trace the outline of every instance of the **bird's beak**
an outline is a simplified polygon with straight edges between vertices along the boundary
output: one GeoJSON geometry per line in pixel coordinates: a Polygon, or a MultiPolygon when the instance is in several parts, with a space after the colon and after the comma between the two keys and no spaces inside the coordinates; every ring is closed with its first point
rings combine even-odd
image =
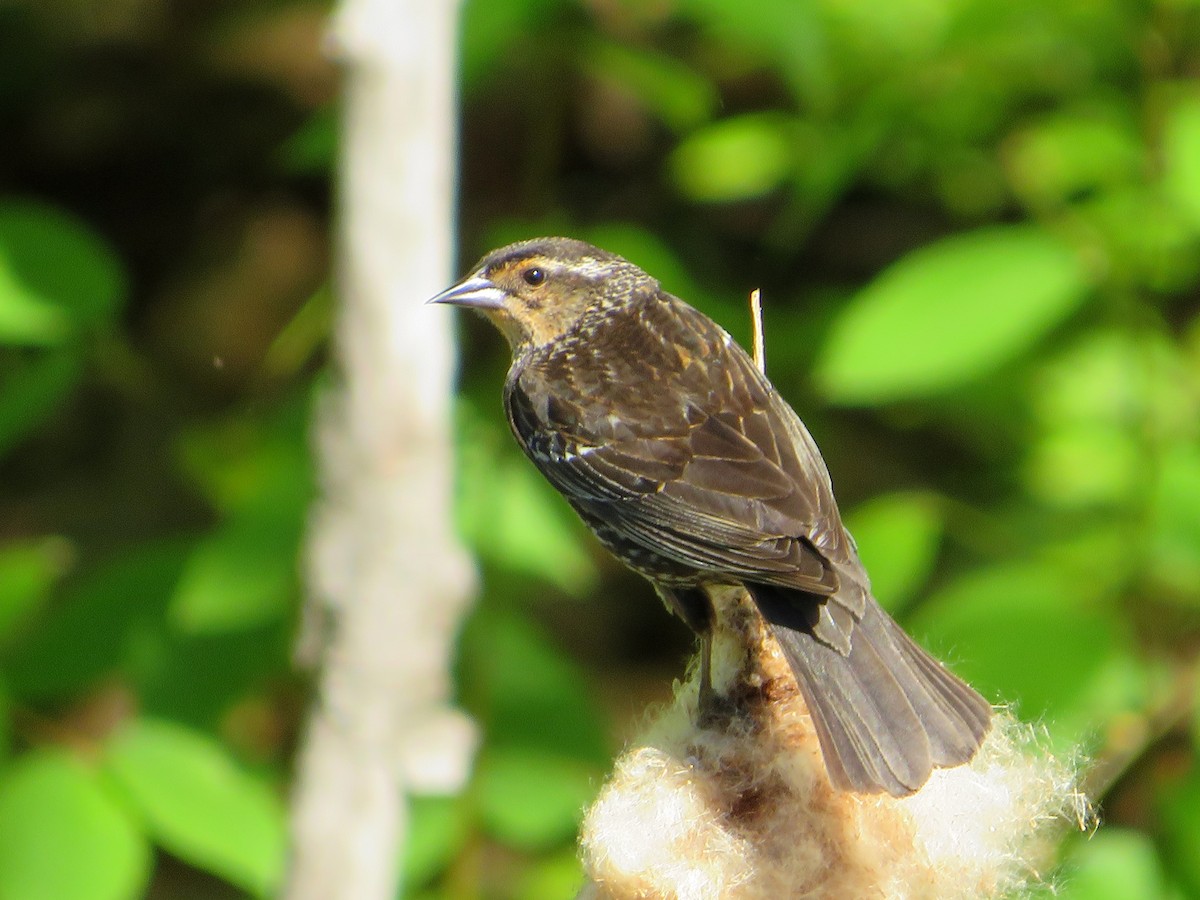
{"type": "Polygon", "coordinates": [[[470,276],[426,301],[427,304],[447,304],[483,310],[502,309],[506,296],[506,292],[482,275],[477,273],[470,276]]]}

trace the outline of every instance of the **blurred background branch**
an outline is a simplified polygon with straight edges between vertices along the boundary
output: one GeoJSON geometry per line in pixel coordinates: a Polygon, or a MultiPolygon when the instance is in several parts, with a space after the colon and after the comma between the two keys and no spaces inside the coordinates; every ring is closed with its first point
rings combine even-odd
{"type": "Polygon", "coordinates": [[[300,646],[321,661],[316,702],[302,746],[293,797],[291,857],[286,895],[293,900],[387,900],[397,891],[397,848],[404,846],[407,791],[455,793],[465,781],[474,739],[470,722],[448,705],[451,692],[449,664],[462,610],[472,585],[471,569],[451,525],[451,381],[453,353],[450,326],[421,305],[453,271],[454,81],[456,2],[347,0],[337,13],[332,37],[345,70],[338,254],[335,262],[339,383],[325,392],[315,426],[322,490],[311,525],[309,556],[310,612],[300,646]]]}

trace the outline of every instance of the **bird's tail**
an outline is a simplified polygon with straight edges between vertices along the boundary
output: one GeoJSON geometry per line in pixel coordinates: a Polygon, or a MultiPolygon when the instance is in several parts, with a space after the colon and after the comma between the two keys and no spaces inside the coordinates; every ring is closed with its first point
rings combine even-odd
{"type": "Polygon", "coordinates": [[[914,792],[927,781],[933,768],[957,766],[971,760],[989,729],[991,704],[916,644],[868,594],[863,616],[854,626],[848,655],[813,637],[810,624],[814,597],[798,592],[752,584],[751,591],[791,667],[812,716],[830,778],[837,787],[867,793],[885,792],[900,797],[914,792]]]}

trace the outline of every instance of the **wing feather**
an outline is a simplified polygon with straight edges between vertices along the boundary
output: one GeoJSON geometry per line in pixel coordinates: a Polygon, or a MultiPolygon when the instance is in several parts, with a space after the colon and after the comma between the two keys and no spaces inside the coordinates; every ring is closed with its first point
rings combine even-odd
{"type": "MultiPolygon", "coordinates": [[[[836,536],[842,532],[824,463],[803,426],[741,349],[731,343],[721,355],[728,364],[698,380],[691,394],[674,384],[669,394],[679,407],[668,416],[659,402],[647,416],[645,396],[626,391],[598,397],[596,385],[574,402],[564,398],[563,384],[547,384],[533,368],[511,382],[505,398],[514,432],[535,464],[588,521],[604,523],[607,530],[649,552],[710,575],[758,581],[827,596],[839,591],[836,536]],[[609,414],[598,418],[592,411],[599,407],[609,414]]],[[[726,336],[690,307],[674,310],[692,330],[705,332],[697,340],[725,344],[726,336]]]]}

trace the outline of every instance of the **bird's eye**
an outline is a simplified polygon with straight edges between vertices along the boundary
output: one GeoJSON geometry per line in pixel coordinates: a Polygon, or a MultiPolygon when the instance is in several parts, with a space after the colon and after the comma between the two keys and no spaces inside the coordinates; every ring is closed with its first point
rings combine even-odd
{"type": "Polygon", "coordinates": [[[546,275],[543,269],[536,267],[532,267],[525,270],[522,274],[523,279],[529,286],[537,286],[543,283],[546,279],[546,275]]]}

